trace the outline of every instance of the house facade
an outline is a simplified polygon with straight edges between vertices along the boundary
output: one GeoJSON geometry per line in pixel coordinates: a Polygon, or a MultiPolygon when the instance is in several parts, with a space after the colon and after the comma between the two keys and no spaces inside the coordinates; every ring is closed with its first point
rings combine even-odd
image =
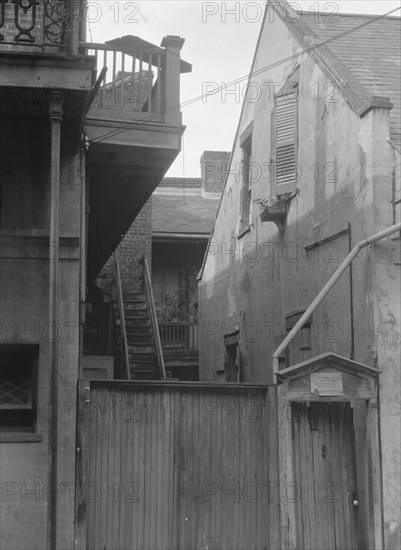
{"type": "Polygon", "coordinates": [[[199,279],[200,381],[278,384],[279,409],[291,413],[279,415],[280,488],[293,484],[299,493],[294,497],[280,499],[281,512],[282,548],[399,548],[400,542],[400,322],[400,70],[399,18],[336,14],[332,17],[294,11],[285,1],[268,2],[245,96],[226,181],[199,279]],[[332,501],[321,489],[331,483],[336,496],[332,501]],[[322,491],[311,501],[309,488],[317,486],[322,491]],[[348,480],[335,469],[354,472],[348,480]]]}
{"type": "Polygon", "coordinates": [[[76,515],[83,512],[76,508],[76,462],[82,450],[77,435],[77,391],[84,364],[84,336],[87,331],[85,315],[90,309],[87,289],[179,152],[184,128],[178,106],[180,73],[190,71],[190,66],[179,58],[184,39],[166,35],[160,48],[136,37],[127,36],[107,44],[87,44],[85,33],[85,2],[40,2],[0,2],[0,112],[2,128],[0,159],[1,208],[0,231],[1,254],[0,263],[0,465],[2,496],[1,503],[0,547],[10,549],[73,548],[77,537],[76,515]],[[142,79],[146,79],[146,94],[141,97],[142,79]]]}

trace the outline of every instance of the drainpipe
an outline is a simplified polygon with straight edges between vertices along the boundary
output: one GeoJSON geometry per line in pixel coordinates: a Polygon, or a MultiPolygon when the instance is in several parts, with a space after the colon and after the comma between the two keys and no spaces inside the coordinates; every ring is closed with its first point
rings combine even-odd
{"type": "Polygon", "coordinates": [[[49,326],[50,330],[49,347],[49,403],[54,411],[53,416],[49,419],[48,432],[48,486],[49,490],[48,501],[47,539],[47,546],[49,550],[56,550],[57,546],[57,452],[58,420],[57,416],[58,404],[58,310],[59,288],[59,221],[60,187],[61,125],[63,118],[63,99],[61,91],[51,91],[50,96],[49,116],[51,131],[51,156],[50,179],[51,190],[49,257],[49,326]]]}
{"type": "MultiPolygon", "coordinates": [[[[310,305],[279,346],[272,355],[273,361],[273,375],[276,376],[279,370],[279,358],[283,352],[288,346],[299,331],[334,285],[344,272],[350,265],[361,249],[389,236],[396,232],[401,230],[401,222],[388,228],[368,238],[357,243],[336,271],[310,305]]],[[[278,379],[274,378],[274,383],[276,383],[278,379]]]]}
{"type": "Polygon", "coordinates": [[[85,322],[86,287],[86,219],[87,215],[86,210],[86,153],[88,145],[86,136],[83,132],[81,143],[80,154],[80,183],[81,187],[80,208],[80,280],[80,298],[79,321],[79,375],[81,378],[82,372],[83,338],[83,333],[85,322]]]}

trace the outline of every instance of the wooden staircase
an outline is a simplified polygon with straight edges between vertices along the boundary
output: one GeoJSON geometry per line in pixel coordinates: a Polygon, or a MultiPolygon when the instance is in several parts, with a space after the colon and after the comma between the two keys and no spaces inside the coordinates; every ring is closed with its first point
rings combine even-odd
{"type": "Polygon", "coordinates": [[[123,297],[126,331],[128,348],[130,379],[160,379],[160,372],[158,362],[154,336],[152,332],[151,320],[146,298],[145,293],[124,293],[123,297]]]}
{"type": "Polygon", "coordinates": [[[116,325],[118,329],[119,355],[121,360],[120,371],[121,376],[130,380],[145,380],[166,379],[166,374],[158,323],[148,265],[146,259],[142,258],[143,272],[143,292],[123,292],[121,282],[118,258],[115,253],[114,259],[113,282],[113,289],[112,293],[115,311],[116,325]]]}

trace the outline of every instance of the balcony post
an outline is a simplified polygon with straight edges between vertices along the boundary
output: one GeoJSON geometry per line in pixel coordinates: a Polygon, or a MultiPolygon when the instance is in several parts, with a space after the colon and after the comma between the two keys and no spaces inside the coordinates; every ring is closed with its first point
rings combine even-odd
{"type": "Polygon", "coordinates": [[[185,41],[186,40],[178,36],[168,35],[163,38],[160,47],[164,47],[166,52],[163,70],[163,81],[162,94],[164,98],[163,104],[163,108],[165,115],[165,122],[175,124],[182,124],[182,116],[180,108],[180,51],[185,41]]]}

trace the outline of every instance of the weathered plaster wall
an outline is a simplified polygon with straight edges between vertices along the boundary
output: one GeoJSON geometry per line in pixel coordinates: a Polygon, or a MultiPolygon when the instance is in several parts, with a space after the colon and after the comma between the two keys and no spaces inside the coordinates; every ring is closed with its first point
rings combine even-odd
{"type": "MultiPolygon", "coordinates": [[[[358,141],[359,119],[350,109],[337,91],[326,88],[327,79],[307,55],[293,58],[300,50],[283,23],[276,19],[274,24],[268,23],[255,60],[254,72],[287,57],[292,59],[256,76],[250,88],[249,99],[244,104],[238,135],[253,121],[252,156],[252,200],[270,197],[269,169],[270,153],[270,114],[273,107],[273,90],[278,92],[299,61],[301,66],[299,109],[299,160],[298,195],[291,200],[285,233],[281,233],[274,224],[261,222],[258,204],[252,203],[252,225],[250,231],[238,239],[240,228],[240,183],[241,152],[238,141],[234,149],[229,179],[226,186],[200,286],[202,326],[202,378],[217,379],[216,371],[223,363],[222,332],[239,327],[244,361],[242,377],[244,381],[258,380],[271,383],[270,356],[285,334],[285,317],[293,312],[304,310],[349,251],[348,233],[344,233],[330,241],[307,251],[305,247],[347,229],[349,221],[354,219],[354,181],[360,182],[358,141]],[[349,143],[357,143],[350,152],[349,143]]],[[[325,306],[315,313],[312,340],[312,355],[329,350],[346,355],[350,354],[350,320],[343,313],[345,306],[349,312],[350,286],[348,276],[344,276],[333,291],[325,306]]],[[[351,222],[352,243],[358,239],[358,231],[351,222]]]]}
{"type": "MultiPolygon", "coordinates": [[[[60,214],[60,269],[59,322],[56,335],[59,345],[58,409],[49,400],[49,370],[48,343],[52,335],[48,322],[49,267],[48,263],[49,245],[48,229],[49,210],[49,179],[32,177],[22,186],[20,181],[15,181],[13,197],[8,193],[11,180],[2,178],[6,191],[2,198],[2,206],[7,216],[0,232],[0,344],[36,344],[39,348],[36,434],[42,437],[40,441],[0,442],[0,469],[3,491],[0,506],[1,528],[0,546],[11,550],[23,548],[35,550],[46,547],[49,491],[48,478],[48,431],[50,422],[58,421],[58,532],[60,549],[70,550],[73,546],[74,534],[75,440],[76,417],[75,412],[78,371],[79,340],[78,336],[79,318],[79,207],[80,203],[79,158],[74,155],[67,144],[69,129],[66,125],[63,129],[60,214]],[[14,211],[13,204],[20,206],[14,211]],[[33,211],[39,213],[35,218],[33,211]]],[[[15,144],[11,141],[2,144],[5,157],[14,161],[13,171],[46,165],[45,145],[38,147],[38,156],[33,158],[28,150],[20,149],[18,160],[14,154],[15,144]]],[[[25,137],[35,143],[34,127],[25,137]]],[[[13,132],[14,128],[7,128],[7,133],[13,132]]]]}
{"type": "MultiPolygon", "coordinates": [[[[388,110],[375,108],[361,118],[352,110],[340,93],[337,83],[332,84],[307,54],[299,55],[300,49],[287,27],[276,17],[273,22],[266,21],[253,67],[254,73],[265,67],[272,67],[252,77],[249,98],[244,103],[231,165],[200,283],[200,380],[219,380],[224,361],[223,332],[240,329],[241,379],[246,382],[272,383],[271,355],[284,336],[285,317],[292,312],[305,310],[356,243],[392,224],[392,158],[388,135],[388,110]],[[273,223],[261,223],[258,206],[252,203],[252,224],[249,232],[238,239],[240,229],[241,155],[239,137],[253,120],[252,155],[252,200],[270,197],[269,171],[270,151],[270,114],[273,107],[272,90],[279,91],[295,67],[300,62],[298,150],[298,193],[290,202],[285,230],[282,234],[273,223]],[[305,249],[310,245],[329,238],[327,242],[305,249]]],[[[396,244],[387,238],[383,243],[363,249],[352,264],[352,286],[349,273],[345,273],[313,315],[312,349],[301,358],[331,351],[381,369],[380,386],[385,536],[387,549],[399,547],[400,493],[398,484],[400,468],[400,390],[399,369],[400,347],[400,267],[394,264],[396,244]],[[351,320],[351,285],[352,293],[354,344],[352,353],[351,320]]]]}

